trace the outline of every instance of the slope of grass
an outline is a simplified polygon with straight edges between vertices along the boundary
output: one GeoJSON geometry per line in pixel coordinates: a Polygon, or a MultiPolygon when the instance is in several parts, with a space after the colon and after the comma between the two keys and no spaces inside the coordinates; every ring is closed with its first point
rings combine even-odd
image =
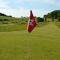
{"type": "Polygon", "coordinates": [[[60,27],[60,22],[55,22],[56,25],[59,29],[60,27]]]}
{"type": "MultiPolygon", "coordinates": [[[[24,24],[21,20],[21,24],[16,23],[4,24],[0,24],[0,32],[4,32],[17,31],[26,30],[27,26],[27,23],[24,24]]],[[[37,27],[41,27],[45,25],[47,25],[47,23],[43,22],[40,23],[39,24],[38,22],[37,27]]]]}
{"type": "Polygon", "coordinates": [[[28,33],[28,32],[24,30],[25,31],[21,31],[9,32],[0,32],[0,60],[60,60],[60,29],[56,28],[58,27],[54,25],[56,24],[50,23],[49,24],[40,28],[38,28],[36,27],[32,33],[28,33]]]}
{"type": "Polygon", "coordinates": [[[37,22],[37,27],[42,27],[50,23],[48,22],[39,22],[38,24],[37,22]]]}

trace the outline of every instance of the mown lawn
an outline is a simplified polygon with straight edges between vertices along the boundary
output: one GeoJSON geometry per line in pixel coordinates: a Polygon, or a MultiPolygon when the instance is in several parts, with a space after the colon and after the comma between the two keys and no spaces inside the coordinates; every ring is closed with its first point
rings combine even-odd
{"type": "Polygon", "coordinates": [[[46,25],[41,27],[36,27],[32,33],[28,33],[26,30],[20,31],[16,31],[12,32],[14,31],[10,32],[0,32],[0,60],[60,60],[60,30],[54,23],[50,23],[46,25]]]}

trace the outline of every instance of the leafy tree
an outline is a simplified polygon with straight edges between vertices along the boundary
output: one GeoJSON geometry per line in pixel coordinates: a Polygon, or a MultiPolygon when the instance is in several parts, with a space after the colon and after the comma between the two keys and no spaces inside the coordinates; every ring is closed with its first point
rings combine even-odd
{"type": "Polygon", "coordinates": [[[37,22],[43,22],[45,20],[43,18],[37,17],[37,22]]]}

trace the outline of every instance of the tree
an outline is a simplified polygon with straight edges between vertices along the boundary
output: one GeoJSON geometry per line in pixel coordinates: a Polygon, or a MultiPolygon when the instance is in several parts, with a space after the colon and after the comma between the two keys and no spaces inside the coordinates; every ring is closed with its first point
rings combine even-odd
{"type": "Polygon", "coordinates": [[[37,22],[43,22],[45,20],[43,18],[37,17],[37,22]]]}

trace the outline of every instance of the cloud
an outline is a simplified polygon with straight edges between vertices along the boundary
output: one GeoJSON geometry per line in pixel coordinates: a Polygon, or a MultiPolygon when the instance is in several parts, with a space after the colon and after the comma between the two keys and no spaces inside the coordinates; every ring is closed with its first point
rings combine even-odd
{"type": "Polygon", "coordinates": [[[8,4],[7,6],[8,2],[7,0],[0,0],[0,8],[8,8],[8,4]]]}
{"type": "Polygon", "coordinates": [[[16,0],[20,3],[23,2],[27,2],[34,3],[32,2],[37,3],[42,3],[51,4],[55,4],[56,2],[56,0],[16,0]]]}
{"type": "MultiPolygon", "coordinates": [[[[24,16],[29,17],[30,11],[30,9],[22,8],[18,9],[0,9],[1,12],[7,14],[8,15],[12,15],[14,17],[22,17],[20,16],[26,17],[24,16]]],[[[45,12],[44,10],[32,9],[34,16],[43,17],[43,15],[49,13],[47,12],[51,12],[47,10],[45,12]]]]}
{"type": "Polygon", "coordinates": [[[28,16],[28,11],[30,10],[21,8],[19,9],[12,9],[8,8],[10,9],[0,9],[0,12],[3,13],[8,14],[6,15],[11,15],[15,17],[27,16],[28,16]]]}
{"type": "MultiPolygon", "coordinates": [[[[34,3],[35,4],[43,5],[44,4],[50,5],[48,4],[53,5],[58,5],[58,1],[57,3],[56,0],[12,0],[14,1],[10,0],[0,0],[0,12],[4,13],[8,15],[11,15],[15,17],[28,16],[29,16],[29,13],[30,9],[31,9],[32,9],[35,16],[39,16],[43,17],[43,15],[48,13],[49,12],[51,11],[48,9],[46,10],[42,9],[39,7],[41,9],[38,9],[38,5],[35,10],[34,5],[35,7],[34,3]],[[21,4],[19,6],[19,8],[12,8],[12,7],[13,3],[17,3],[16,4],[16,5],[14,4],[14,6],[13,7],[18,7],[18,5],[17,4],[21,4]],[[32,7],[31,5],[31,8],[29,6],[28,4],[27,6],[27,2],[29,4],[30,3],[34,6],[32,7]],[[25,2],[26,6],[23,5],[25,2]],[[28,9],[27,7],[28,7],[29,7],[28,9]],[[12,2],[12,3],[11,4],[11,2],[12,2]],[[40,3],[41,3],[42,4],[40,4],[40,3]],[[10,5],[9,6],[9,4],[10,4],[10,5]],[[21,5],[22,5],[22,6],[21,7],[21,5]]],[[[45,6],[46,6],[47,5],[45,5],[45,6]]],[[[44,6],[44,8],[45,8],[45,7],[44,6]]],[[[51,7],[50,6],[50,8],[51,8],[51,7]]]]}

